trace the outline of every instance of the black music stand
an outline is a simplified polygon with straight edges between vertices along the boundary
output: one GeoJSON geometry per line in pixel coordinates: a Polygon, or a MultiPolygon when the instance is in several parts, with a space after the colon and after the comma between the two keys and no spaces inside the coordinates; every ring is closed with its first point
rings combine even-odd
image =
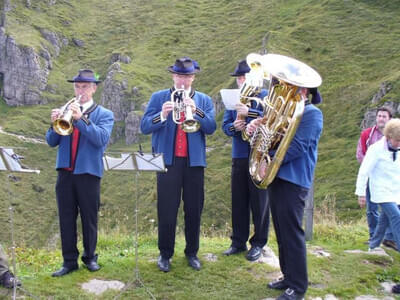
{"type": "MultiPolygon", "coordinates": [[[[8,147],[0,147],[0,171],[5,171],[9,173],[7,178],[11,178],[11,173],[15,172],[26,173],[34,173],[39,174],[40,170],[29,169],[29,168],[21,163],[21,159],[25,157],[17,155],[12,148],[8,147]]],[[[14,210],[12,206],[12,201],[10,201],[10,205],[9,209],[10,215],[11,237],[12,247],[11,246],[12,252],[12,258],[13,272],[16,279],[17,279],[16,259],[15,248],[14,234],[13,223],[13,214],[14,210]]],[[[13,292],[13,297],[12,299],[16,300],[16,290],[18,286],[14,285],[13,292]]],[[[7,188],[11,197],[12,194],[9,185],[9,180],[7,180],[7,188]]],[[[16,149],[21,149],[20,147],[16,149]]]]}
{"type": "MultiPolygon", "coordinates": [[[[135,240],[134,244],[135,250],[135,282],[145,288],[146,292],[154,299],[156,299],[152,293],[148,290],[140,278],[138,262],[138,204],[139,200],[138,185],[138,177],[140,171],[155,172],[166,172],[167,170],[164,163],[163,154],[146,153],[140,152],[126,153],[118,153],[121,157],[113,157],[107,154],[112,154],[112,152],[107,153],[103,158],[104,168],[107,171],[115,170],[118,171],[135,171],[135,184],[136,190],[135,213],[135,240]]],[[[128,287],[131,283],[127,283],[126,286],[120,294],[115,298],[117,299],[128,287]]]]}

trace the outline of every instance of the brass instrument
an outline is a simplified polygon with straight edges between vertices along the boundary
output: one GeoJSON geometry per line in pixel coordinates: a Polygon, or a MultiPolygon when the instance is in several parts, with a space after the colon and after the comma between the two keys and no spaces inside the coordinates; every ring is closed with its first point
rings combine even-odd
{"type": "Polygon", "coordinates": [[[263,99],[264,114],[260,125],[250,139],[251,151],[249,162],[249,172],[254,183],[259,188],[266,189],[275,177],[285,156],[289,146],[295,134],[303,113],[305,105],[305,99],[302,98],[299,92],[301,88],[314,88],[319,86],[322,82],[320,75],[313,69],[307,65],[295,59],[281,55],[271,54],[266,54],[260,61],[263,70],[264,68],[263,76],[269,75],[270,81],[269,95],[263,99]],[[275,152],[272,158],[269,153],[272,149],[275,152]]]}
{"type": "Polygon", "coordinates": [[[81,96],[80,94],[79,96],[75,98],[75,97],[68,101],[64,106],[60,108],[60,114],[58,118],[53,122],[53,129],[60,135],[66,136],[71,134],[73,130],[73,123],[72,110],[69,109],[69,107],[72,103],[81,101],[80,100],[81,96]]]}
{"type": "MultiPolygon", "coordinates": [[[[255,96],[260,93],[263,85],[263,78],[264,80],[262,65],[261,55],[253,53],[248,55],[246,60],[248,65],[250,68],[250,72],[246,73],[245,76],[246,78],[240,90],[240,102],[251,108],[251,102],[255,100],[258,104],[261,99],[255,96]]],[[[242,132],[242,138],[244,141],[248,141],[249,137],[246,133],[245,128],[242,132]]],[[[237,115],[236,119],[241,120],[246,120],[242,115],[237,115]]]]}
{"type": "Polygon", "coordinates": [[[189,96],[182,85],[182,88],[174,90],[171,94],[170,100],[173,104],[172,118],[175,123],[181,126],[182,130],[187,133],[192,133],[198,131],[200,128],[200,122],[193,118],[192,108],[184,103],[184,99],[189,97],[189,96]],[[182,111],[184,113],[185,117],[184,121],[180,121],[182,111]]]}

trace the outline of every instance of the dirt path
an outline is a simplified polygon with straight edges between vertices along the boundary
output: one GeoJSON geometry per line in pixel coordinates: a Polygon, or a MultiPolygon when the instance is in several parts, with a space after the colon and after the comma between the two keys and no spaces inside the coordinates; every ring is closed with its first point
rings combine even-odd
{"type": "Polygon", "coordinates": [[[0,134],[3,134],[15,137],[25,142],[27,142],[37,144],[44,144],[46,143],[45,140],[41,139],[33,138],[29,138],[22,135],[19,135],[11,133],[5,132],[1,126],[0,127],[0,134]]]}

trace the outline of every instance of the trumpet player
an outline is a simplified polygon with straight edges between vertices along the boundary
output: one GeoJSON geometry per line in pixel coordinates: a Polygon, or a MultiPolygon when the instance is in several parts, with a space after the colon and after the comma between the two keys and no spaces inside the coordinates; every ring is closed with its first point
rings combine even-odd
{"type": "Polygon", "coordinates": [[[80,70],[77,76],[67,82],[73,83],[75,98],[66,106],[62,109],[54,109],[51,113],[52,126],[47,130],[46,139],[49,146],[58,147],[56,165],[58,175],[55,189],[58,209],[61,237],[63,264],[61,268],[52,274],[53,277],[60,277],[78,269],[78,262],[79,252],[77,248],[77,217],[79,212],[81,218],[84,250],[81,259],[89,271],[98,271],[100,267],[97,262],[98,257],[96,253],[97,237],[98,212],[100,204],[100,182],[103,172],[103,164],[102,157],[110,138],[114,121],[112,112],[94,102],[92,97],[96,90],[99,82],[92,70],[80,70]],[[71,120],[63,120],[73,128],[70,135],[54,126],[59,126],[57,120],[64,118],[66,114],[71,115],[71,120]]]}
{"type": "Polygon", "coordinates": [[[196,270],[200,270],[201,264],[197,256],[199,248],[200,221],[204,200],[204,169],[206,165],[205,137],[214,133],[216,126],[214,108],[211,98],[205,94],[194,90],[191,85],[200,69],[196,61],[188,57],[183,57],[176,60],[174,64],[167,69],[172,75],[173,87],[155,92],[150,99],[141,122],[141,130],[143,134],[152,134],[152,146],[154,152],[163,153],[166,166],[169,171],[157,174],[157,202],[158,224],[158,246],[160,253],[157,264],[159,269],[164,272],[170,271],[170,259],[174,253],[175,235],[178,209],[182,196],[185,225],[185,234],[186,246],[184,252],[187,258],[189,266],[196,270]],[[199,125],[198,130],[190,130],[186,132],[183,123],[189,118],[193,118],[199,125]],[[182,101],[183,110],[176,109],[182,101]]]}
{"type": "MultiPolygon", "coordinates": [[[[263,114],[263,109],[259,104],[252,101],[248,107],[242,103],[238,103],[235,110],[225,110],[222,127],[223,132],[228,136],[232,138],[232,159],[231,182],[232,220],[232,224],[231,247],[224,252],[225,255],[231,255],[246,251],[250,232],[250,211],[251,211],[254,228],[254,232],[249,241],[251,247],[245,257],[250,261],[256,261],[261,255],[262,249],[267,242],[268,237],[269,219],[269,207],[266,190],[258,189],[252,181],[249,172],[249,162],[250,146],[248,141],[243,141],[241,132],[245,129],[247,123],[263,114]]],[[[234,72],[229,75],[236,77],[236,84],[240,90],[246,79],[245,75],[250,69],[245,59],[238,62],[234,72]]],[[[255,95],[261,99],[267,95],[267,90],[261,90],[260,94],[255,95]]]]}

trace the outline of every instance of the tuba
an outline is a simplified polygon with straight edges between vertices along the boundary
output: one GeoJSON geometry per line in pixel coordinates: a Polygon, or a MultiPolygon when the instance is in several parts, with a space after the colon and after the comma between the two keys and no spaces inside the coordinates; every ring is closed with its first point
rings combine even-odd
{"type": "Polygon", "coordinates": [[[187,133],[192,133],[198,131],[200,128],[200,122],[193,118],[192,108],[188,105],[183,104],[184,99],[189,97],[183,86],[181,87],[183,88],[174,90],[171,94],[170,100],[173,104],[172,118],[175,123],[181,126],[182,130],[187,133]],[[185,116],[185,121],[180,121],[182,111],[185,116]]]}
{"type": "Polygon", "coordinates": [[[250,139],[251,151],[249,162],[249,172],[254,183],[259,188],[266,189],[268,185],[272,182],[276,175],[284,158],[290,144],[295,134],[302,117],[305,105],[305,101],[301,97],[299,92],[301,88],[314,88],[319,86],[322,82],[320,75],[313,69],[307,65],[293,58],[275,54],[266,54],[260,60],[264,78],[268,75],[270,80],[269,93],[263,100],[264,114],[260,124],[253,135],[250,139]],[[274,151],[274,156],[270,156],[270,150],[274,151]]]}
{"type": "Polygon", "coordinates": [[[81,97],[81,95],[79,95],[79,96],[75,98],[75,97],[68,101],[64,106],[60,108],[60,115],[53,123],[53,128],[59,135],[66,136],[71,134],[73,130],[73,121],[72,112],[69,108],[70,105],[75,102],[79,102],[81,97]]]}

